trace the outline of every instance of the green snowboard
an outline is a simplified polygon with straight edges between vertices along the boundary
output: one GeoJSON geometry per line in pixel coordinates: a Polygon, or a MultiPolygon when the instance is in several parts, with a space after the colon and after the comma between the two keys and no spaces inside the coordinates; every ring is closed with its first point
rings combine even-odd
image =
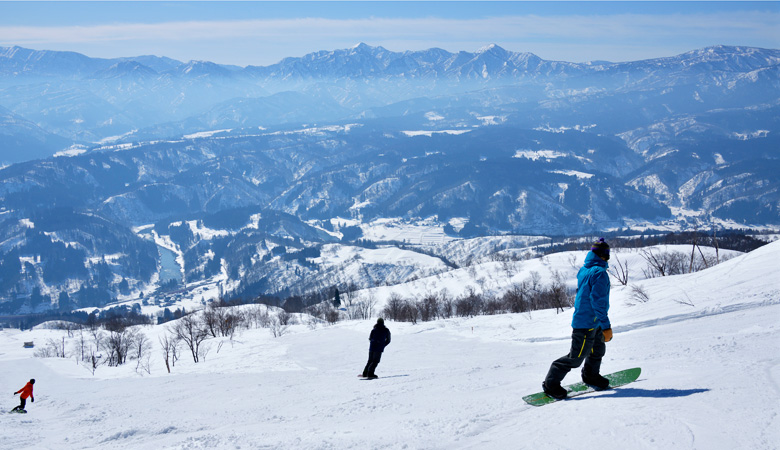
{"type": "MultiPolygon", "coordinates": [[[[637,380],[641,372],[641,368],[632,368],[603,376],[610,381],[610,388],[622,386],[637,380]]],[[[533,406],[540,406],[559,401],[548,396],[543,392],[537,393],[523,397],[524,401],[533,406]]],[[[567,398],[575,397],[598,390],[582,382],[581,382],[563,387],[569,392],[567,398]]]]}

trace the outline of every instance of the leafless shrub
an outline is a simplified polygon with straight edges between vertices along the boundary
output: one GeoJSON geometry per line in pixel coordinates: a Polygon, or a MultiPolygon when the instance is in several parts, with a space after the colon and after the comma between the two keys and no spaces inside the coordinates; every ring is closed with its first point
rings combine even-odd
{"type": "Polygon", "coordinates": [[[288,312],[283,310],[282,310],[277,313],[276,318],[279,323],[284,326],[288,326],[294,323],[294,316],[288,312]]]}
{"type": "Polygon", "coordinates": [[[577,269],[579,268],[577,259],[577,255],[573,253],[569,254],[567,259],[569,264],[572,268],[577,269]]]}
{"type": "Polygon", "coordinates": [[[283,336],[289,330],[289,325],[285,325],[280,321],[278,317],[276,317],[271,321],[270,330],[274,338],[283,336]]]}
{"type": "Polygon", "coordinates": [[[46,358],[51,358],[55,357],[64,358],[66,357],[65,340],[64,336],[61,341],[56,339],[51,338],[47,340],[46,345],[35,350],[34,355],[35,357],[46,358]]]}
{"type": "Polygon", "coordinates": [[[340,311],[335,308],[328,308],[328,309],[325,314],[325,319],[330,325],[334,324],[338,322],[340,316],[339,312],[340,311]]]}
{"type": "Polygon", "coordinates": [[[675,303],[681,304],[686,306],[695,307],[695,306],[690,297],[687,293],[683,291],[682,294],[685,297],[681,299],[679,298],[674,298],[673,301],[677,302],[675,303]]]}
{"type": "Polygon", "coordinates": [[[203,342],[205,343],[202,343],[198,350],[199,361],[205,361],[207,356],[211,349],[211,344],[207,342],[203,342]]]}
{"type": "Polygon", "coordinates": [[[248,307],[246,311],[246,319],[247,323],[251,323],[255,328],[268,328],[271,322],[271,318],[268,312],[267,306],[259,304],[255,304],[248,307]]]}
{"type": "Polygon", "coordinates": [[[636,284],[631,286],[631,299],[636,302],[641,303],[645,303],[650,300],[649,296],[645,289],[641,286],[636,284]]]}

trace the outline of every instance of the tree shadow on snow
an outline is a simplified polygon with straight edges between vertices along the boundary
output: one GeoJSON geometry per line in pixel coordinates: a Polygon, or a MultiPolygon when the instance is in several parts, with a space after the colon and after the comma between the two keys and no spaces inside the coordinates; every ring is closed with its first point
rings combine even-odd
{"type": "MultiPolygon", "coordinates": [[[[710,389],[656,389],[652,390],[648,389],[630,388],[618,388],[606,391],[598,397],[637,398],[669,398],[686,397],[692,395],[710,391],[710,389]]],[[[588,397],[582,397],[578,399],[584,400],[588,397]]],[[[575,400],[578,398],[574,398],[571,400],[575,400]]]]}

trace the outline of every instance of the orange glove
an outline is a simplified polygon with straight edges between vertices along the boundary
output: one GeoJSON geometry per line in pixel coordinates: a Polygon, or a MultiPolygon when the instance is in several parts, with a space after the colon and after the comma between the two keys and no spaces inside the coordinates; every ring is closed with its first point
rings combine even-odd
{"type": "Polygon", "coordinates": [[[609,328],[602,331],[603,332],[604,340],[605,342],[609,342],[611,341],[613,337],[613,333],[611,328],[609,328]]]}

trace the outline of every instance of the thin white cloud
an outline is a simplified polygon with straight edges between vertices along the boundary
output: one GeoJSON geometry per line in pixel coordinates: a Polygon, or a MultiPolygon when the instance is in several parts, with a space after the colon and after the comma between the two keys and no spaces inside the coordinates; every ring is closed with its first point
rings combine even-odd
{"type": "MultiPolygon", "coordinates": [[[[231,43],[240,48],[250,45],[268,50],[267,55],[278,61],[277,49],[284,56],[297,56],[316,50],[340,48],[362,42],[378,45],[385,43],[403,43],[409,47],[390,50],[421,49],[436,46],[451,50],[474,50],[488,43],[498,43],[516,51],[543,47],[551,54],[539,55],[549,59],[583,60],[588,59],[622,59],[622,53],[618,55],[609,52],[619,47],[638,49],[684,48],[688,50],[717,43],[774,47],[780,46],[780,14],[747,11],[726,13],[657,15],[647,14],[581,15],[539,16],[531,15],[468,19],[423,18],[370,18],[345,20],[318,18],[307,18],[276,20],[210,21],[173,22],[149,24],[111,24],[95,26],[0,26],[0,45],[16,45],[40,48],[61,48],[71,43],[78,52],[78,45],[97,46],[120,45],[135,54],[156,53],[155,49],[190,48],[191,59],[213,59],[197,53],[200,46],[205,49],[219,47],[223,49],[223,58],[229,56],[231,43]],[[583,46],[588,49],[588,57],[581,57],[583,46]]],[[[241,64],[258,63],[245,61],[217,61],[241,64]]]]}

